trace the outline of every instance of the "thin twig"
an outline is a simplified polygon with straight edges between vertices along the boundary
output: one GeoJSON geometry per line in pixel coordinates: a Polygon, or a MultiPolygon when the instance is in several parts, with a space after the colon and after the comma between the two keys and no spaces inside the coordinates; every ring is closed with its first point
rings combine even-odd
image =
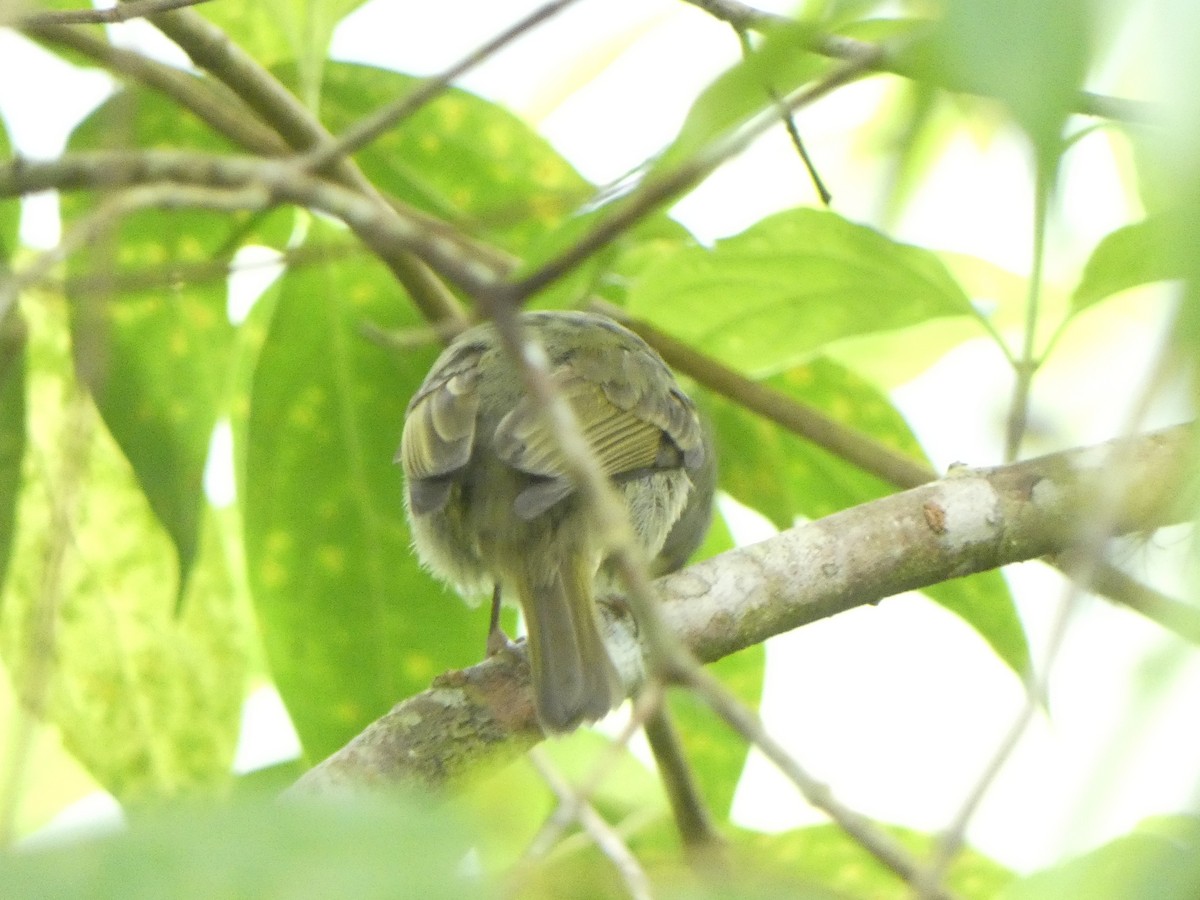
{"type": "Polygon", "coordinates": [[[657,705],[646,718],[644,731],[669,802],[685,853],[694,862],[710,868],[713,855],[721,855],[722,840],[700,791],[665,702],[665,694],[660,690],[657,705]]]}
{"type": "Polygon", "coordinates": [[[50,520],[45,531],[39,589],[27,623],[15,672],[21,673],[21,699],[13,704],[6,756],[8,761],[0,791],[0,847],[8,848],[12,842],[38,729],[43,727],[51,700],[51,687],[58,654],[58,623],[66,592],[67,556],[71,539],[70,522],[75,513],[86,472],[93,424],[87,399],[69,379],[65,419],[60,430],[62,453],[57,480],[46,480],[49,496],[50,520]]]}
{"type": "MultiPolygon", "coordinates": [[[[816,168],[814,162],[810,156],[799,132],[793,112],[785,107],[778,93],[768,85],[764,85],[768,94],[780,111],[780,117],[787,133],[809,176],[810,180],[824,207],[831,207],[832,195],[816,168]]],[[[735,25],[734,30],[740,44],[744,59],[753,52],[747,29],[738,29],[735,25]]]]}
{"type": "MultiPolygon", "coordinates": [[[[750,120],[745,126],[696,154],[694,158],[656,177],[652,177],[616,211],[570,247],[523,279],[506,285],[496,299],[510,303],[520,303],[573,269],[614,240],[659,206],[681,195],[702,180],[722,163],[746,148],[752,141],[777,123],[779,110],[773,109],[750,120]]],[[[880,52],[879,48],[868,45],[867,54],[839,66],[815,84],[801,89],[783,101],[783,108],[789,111],[801,108],[854,80],[869,69],[880,52]]]]}
{"type": "MultiPolygon", "coordinates": [[[[1154,125],[1166,122],[1163,111],[1151,103],[1110,96],[1082,90],[1078,96],[1074,111],[1080,114],[1099,117],[1134,125],[1154,125]]],[[[760,10],[737,0],[684,0],[740,30],[768,31],[772,28],[795,23],[793,19],[760,10]]],[[[868,43],[842,35],[826,35],[813,50],[822,55],[843,60],[859,58],[868,43]]],[[[914,79],[919,77],[911,65],[892,54],[884,54],[873,63],[872,70],[914,79]]],[[[947,90],[963,93],[976,94],[980,93],[965,85],[944,81],[937,85],[947,90]]]]}
{"type": "MultiPolygon", "coordinates": [[[[753,744],[795,785],[810,804],[824,813],[861,846],[885,866],[906,881],[913,884],[921,871],[914,857],[889,834],[868,818],[838,801],[827,786],[810,775],[765,729],[760,718],[741,703],[715,678],[702,669],[697,668],[689,674],[686,684],[738,733],[753,744]]],[[[939,900],[948,900],[952,895],[947,891],[935,888],[930,896],[939,900]]]]}
{"type": "Polygon", "coordinates": [[[73,224],[57,245],[41,252],[29,263],[6,277],[0,277],[0,321],[4,318],[22,291],[44,280],[51,270],[75,251],[90,244],[122,217],[137,210],[158,207],[193,206],[202,205],[211,209],[240,210],[263,201],[263,192],[252,187],[230,192],[176,184],[156,184],[135,187],[109,198],[94,210],[73,224]]]}
{"type": "Polygon", "coordinates": [[[900,488],[910,488],[937,479],[937,474],[932,467],[828,416],[820,410],[749,378],[642,320],[630,318],[620,307],[594,301],[590,306],[615,318],[637,333],[659,352],[672,368],[718,394],[802,437],[856,466],[900,488]]]}
{"type": "MultiPolygon", "coordinates": [[[[1097,480],[1064,550],[1059,556],[1065,561],[1064,571],[1069,579],[1050,637],[1042,667],[1027,678],[1025,702],[952,822],[939,841],[929,862],[917,882],[917,895],[922,898],[934,897],[952,862],[964,844],[970,821],[1012,754],[1048,693],[1051,672],[1062,646],[1070,619],[1101,565],[1103,553],[1111,538],[1121,531],[1121,512],[1137,489],[1131,476],[1132,443],[1128,439],[1108,444],[1095,470],[1107,475],[1097,480]]],[[[1122,431],[1130,436],[1146,416],[1152,397],[1165,381],[1168,353],[1157,355],[1157,362],[1142,389],[1122,431]]]]}
{"type": "Polygon", "coordinates": [[[631,717],[617,737],[605,748],[582,784],[577,786],[565,796],[560,796],[560,802],[554,813],[547,819],[508,875],[506,895],[519,895],[520,887],[536,863],[547,856],[552,848],[558,843],[566,829],[573,822],[579,820],[580,809],[590,798],[620,760],[634,734],[642,726],[649,709],[641,703],[635,703],[631,717]]]}
{"type": "Polygon", "coordinates": [[[1026,428],[1034,376],[1040,364],[1036,354],[1036,343],[1045,255],[1046,229],[1053,175],[1044,163],[1039,162],[1035,190],[1034,216],[1032,234],[1032,262],[1029,276],[1022,350],[1015,369],[1013,396],[1007,424],[1004,460],[1010,463],[1018,458],[1026,428]]]}
{"type": "Polygon", "coordinates": [[[186,7],[199,5],[209,0],[130,0],[115,7],[35,12],[20,16],[14,24],[19,28],[52,25],[101,24],[114,24],[186,7]]]}
{"type": "MultiPolygon", "coordinates": [[[[305,106],[276,78],[217,27],[188,8],[151,16],[152,23],[184,50],[192,61],[221,81],[259,115],[295,150],[304,150],[335,139],[305,106]]],[[[445,319],[462,320],[466,318],[457,299],[420,258],[409,252],[409,248],[390,248],[373,243],[370,232],[358,235],[376,252],[406,290],[417,307],[431,322],[445,319]]],[[[398,206],[396,201],[384,198],[351,159],[342,158],[333,163],[331,176],[381,208],[372,218],[386,215],[398,206]]],[[[348,225],[358,233],[355,221],[347,221],[348,225]]]]}
{"type": "Polygon", "coordinates": [[[503,347],[518,367],[526,389],[543,411],[558,445],[565,467],[581,496],[587,512],[623,584],[645,649],[649,671],[669,683],[681,683],[699,691],[720,715],[762,749],[800,788],[812,803],[822,809],[885,865],[908,879],[915,877],[919,867],[906,851],[864,817],[838,803],[824,786],[813,780],[785,750],[765,733],[756,717],[701,669],[695,657],[668,625],[658,604],[626,511],[616,497],[580,428],[573,410],[556,389],[548,371],[548,361],[539,347],[525,342],[515,310],[509,303],[495,302],[489,310],[503,347]]]}
{"type": "Polygon", "coordinates": [[[529,758],[534,767],[558,799],[558,811],[563,811],[563,818],[568,824],[572,820],[577,821],[586,833],[605,856],[609,858],[624,884],[629,896],[635,900],[651,900],[652,895],[648,878],[638,861],[621,836],[596,810],[561,774],[537,747],[529,752],[529,758]]]}
{"type": "Polygon", "coordinates": [[[135,51],[115,46],[88,31],[60,25],[25,25],[21,29],[26,36],[39,42],[68,48],[87,57],[122,79],[134,81],[157,91],[193,114],[220,134],[252,153],[269,156],[282,156],[290,150],[289,145],[271,129],[235,94],[222,84],[152,59],[135,51]]]}
{"type": "Polygon", "coordinates": [[[325,179],[303,175],[284,160],[214,155],[186,151],[152,150],[148,151],[100,151],[72,154],[50,162],[15,161],[0,165],[0,196],[15,196],[50,189],[107,189],[167,181],[193,188],[181,192],[176,205],[232,211],[237,208],[234,197],[244,202],[240,208],[258,212],[283,203],[291,203],[323,211],[345,221],[368,246],[387,259],[402,254],[422,261],[473,295],[491,291],[501,275],[450,227],[431,216],[414,211],[402,213],[325,179]]]}
{"type": "Polygon", "coordinates": [[[336,160],[350,155],[376,139],[389,129],[449,89],[453,81],[490,57],[508,44],[555,15],[577,0],[553,0],[538,8],[438,75],[425,79],[405,96],[378,110],[347,129],[335,139],[318,141],[313,147],[296,159],[296,164],[307,171],[321,171],[336,160]]]}

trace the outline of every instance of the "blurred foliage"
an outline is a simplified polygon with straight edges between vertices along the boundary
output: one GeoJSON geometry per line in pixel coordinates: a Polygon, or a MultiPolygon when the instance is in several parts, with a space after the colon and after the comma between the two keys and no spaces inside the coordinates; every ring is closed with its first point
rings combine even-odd
{"type": "Polygon", "coordinates": [[[489,895],[480,884],[464,873],[462,861],[469,848],[469,832],[446,811],[432,806],[427,799],[401,797],[371,802],[320,804],[260,798],[220,807],[188,806],[157,814],[121,833],[86,838],[65,846],[32,848],[23,853],[0,856],[0,894],[6,897],[85,897],[103,900],[246,898],[318,898],[341,897],[428,900],[489,895]]]}
{"type": "MultiPolygon", "coordinates": [[[[440,348],[385,265],[356,247],[344,226],[292,208],[246,216],[172,207],[130,213],[68,259],[64,281],[39,285],[0,313],[0,731],[15,738],[0,749],[0,840],[29,832],[98,784],[134,815],[129,831],[0,858],[0,896],[482,896],[517,865],[524,896],[624,897],[611,863],[577,830],[537,866],[519,864],[557,800],[527,758],[482,776],[445,805],[401,797],[388,805],[316,807],[245,800],[296,775],[298,762],[236,780],[231,771],[248,674],[264,661],[298,731],[306,764],[335,750],[392,704],[483,655],[487,611],[462,604],[421,570],[410,551],[399,473],[391,464],[407,402],[440,348]],[[239,250],[266,246],[284,255],[284,272],[246,317],[231,317],[228,278],[239,250]],[[235,503],[219,510],[204,488],[206,468],[233,471],[235,503]],[[210,459],[214,426],[230,422],[234,458],[210,459]],[[214,808],[175,807],[200,796],[214,808]]],[[[1021,134],[1035,173],[1029,188],[1052,206],[1066,149],[1079,134],[1080,90],[1104,64],[1122,20],[1096,0],[954,0],[946,3],[807,2],[800,23],[762,29],[743,58],[696,96],[670,146],[620,189],[600,193],[530,125],[492,101],[452,88],[354,156],[379,191],[437,218],[529,275],[621,210],[636,185],[695,170],[839,64],[815,51],[837,35],[893,42],[889,63],[904,72],[880,129],[889,171],[879,219],[900,216],[956,138],[1021,134]]],[[[561,308],[599,296],[750,377],[915,460],[925,460],[919,439],[885,393],[965,341],[1025,322],[1026,280],[982,259],[909,244],[829,210],[789,209],[706,246],[661,210],[644,217],[534,298],[535,305],[561,308]]],[[[700,785],[729,842],[724,874],[709,883],[684,864],[656,774],[598,731],[585,730],[541,749],[568,780],[586,784],[598,763],[610,767],[590,801],[620,829],[661,897],[901,897],[910,890],[833,825],[762,836],[734,828],[729,818],[749,748],[690,694],[669,696],[700,785]]],[[[1147,216],[1107,234],[1061,292],[1062,321],[1034,323],[1039,340],[1110,297],[1142,284],[1184,278],[1183,323],[1200,323],[1194,243],[1200,231],[1200,94],[1189,80],[1168,107],[1179,130],[1166,142],[1113,123],[1110,139],[1128,143],[1147,216]]],[[[207,17],[338,133],[421,83],[417,77],[328,59],[332,31],[358,0],[274,1],[206,4],[180,15],[207,17]]],[[[715,426],[724,491],[782,528],[888,494],[895,487],[704,389],[694,392],[715,426]]],[[[946,883],[962,897],[1195,897],[1195,821],[1158,820],[1077,860],[1022,880],[969,850],[955,861],[946,883]]],[[[74,129],[67,150],[175,148],[226,155],[239,149],[166,94],[129,82],[74,129]]],[[[1005,580],[995,571],[929,587],[928,593],[971,625],[1014,673],[1025,673],[1030,651],[1005,580]]],[[[766,651],[757,645],[713,665],[712,671],[748,705],[761,699],[766,651]]],[[[29,260],[18,242],[19,202],[0,199],[0,273],[29,260]]],[[[98,214],[108,195],[66,192],[61,205],[68,230],[98,214]]],[[[1175,39],[1194,50],[1200,15],[1179,5],[1175,39]]],[[[931,852],[932,837],[895,830],[919,858],[931,852]]],[[[733,545],[719,520],[699,557],[733,545]]],[[[1184,351],[1194,356],[1199,326],[1179,330],[1184,351]]],[[[0,128],[0,158],[14,156],[0,128]]]]}

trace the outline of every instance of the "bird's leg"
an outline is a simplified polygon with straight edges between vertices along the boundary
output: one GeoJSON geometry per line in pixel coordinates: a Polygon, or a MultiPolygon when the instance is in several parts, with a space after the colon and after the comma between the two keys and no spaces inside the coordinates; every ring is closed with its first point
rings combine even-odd
{"type": "Polygon", "coordinates": [[[501,602],[501,584],[496,583],[493,590],[489,629],[487,639],[487,655],[490,657],[502,652],[513,649],[515,645],[504,632],[500,624],[501,602]]]}

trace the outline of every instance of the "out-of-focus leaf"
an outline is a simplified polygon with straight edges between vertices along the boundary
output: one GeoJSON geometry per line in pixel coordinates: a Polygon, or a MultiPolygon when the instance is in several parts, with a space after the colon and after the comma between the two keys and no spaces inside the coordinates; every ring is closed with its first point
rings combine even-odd
{"type": "Polygon", "coordinates": [[[1178,234],[1184,223],[1177,215],[1161,214],[1136,223],[1122,227],[1108,234],[1099,242],[1085,266],[1071,301],[1071,313],[1075,314],[1116,293],[1139,285],[1184,277],[1187,269],[1175,252],[1178,247],[1178,234]]]}
{"type": "Polygon", "coordinates": [[[824,211],[796,209],[766,218],[739,235],[718,242],[714,248],[686,248],[665,257],[647,269],[631,288],[628,305],[630,311],[739,370],[758,376],[781,371],[808,357],[827,343],[848,336],[896,329],[939,317],[972,314],[968,298],[934,253],[893,241],[878,232],[824,211]]]}
{"type": "Polygon", "coordinates": [[[59,729],[43,722],[21,721],[29,715],[19,707],[17,694],[6,667],[0,664],[0,722],[5,722],[6,734],[15,738],[23,724],[28,726],[28,742],[10,739],[0,746],[0,771],[13,772],[19,764],[23,765],[24,779],[21,791],[13,808],[12,835],[19,839],[44,826],[65,808],[97,790],[97,784],[63,748],[59,729]],[[18,764],[18,754],[23,755],[18,764]]]}
{"type": "Polygon", "coordinates": [[[393,800],[388,804],[344,801],[336,804],[287,803],[267,799],[223,809],[186,809],[153,815],[120,833],[0,858],[0,894],[9,897],[87,897],[96,900],[209,900],[213,898],[286,898],[301,900],[335,897],[376,898],[454,898],[486,895],[483,886],[464,875],[462,862],[471,845],[466,830],[444,811],[418,799],[393,800]]]}
{"type": "Polygon", "coordinates": [[[362,4],[363,0],[260,0],[253,3],[215,3],[198,6],[197,11],[224,30],[235,44],[254,58],[260,65],[271,67],[286,61],[299,61],[299,78],[292,86],[302,98],[313,98],[320,89],[320,77],[334,29],[341,19],[362,4]]]}
{"type": "Polygon", "coordinates": [[[497,771],[486,773],[483,777],[469,780],[448,799],[454,810],[465,821],[470,821],[478,837],[476,848],[480,867],[486,874],[507,872],[519,860],[553,811],[558,801],[527,755],[523,755],[497,771]]]}
{"type": "MultiPolygon", "coordinates": [[[[202,506],[202,477],[213,427],[229,387],[227,369],[233,332],[226,311],[226,276],[229,259],[243,242],[283,242],[290,226],[290,213],[283,211],[260,217],[181,210],[145,210],[125,217],[108,235],[71,259],[68,293],[72,301],[73,340],[77,369],[90,388],[107,425],[128,458],[151,505],[175,543],[179,564],[178,586],[182,593],[196,553],[202,506]]],[[[70,142],[72,151],[110,146],[154,147],[168,145],[206,150],[225,150],[226,144],[157,93],[128,90],[107,102],[75,130],[70,142]]],[[[71,195],[63,198],[66,228],[96,208],[93,197],[71,195]]]]}
{"type": "MultiPolygon", "coordinates": [[[[663,213],[655,213],[619,236],[608,245],[534,295],[526,305],[530,308],[560,308],[584,305],[592,297],[598,297],[617,305],[625,305],[631,282],[653,262],[683,247],[695,246],[696,242],[686,229],[663,213]]],[[[524,261],[512,277],[517,278],[529,275],[570,248],[606,219],[610,211],[606,206],[569,217],[557,226],[532,241],[525,250],[524,261]]]]}
{"type": "Polygon", "coordinates": [[[958,0],[949,4],[929,39],[912,50],[912,57],[923,80],[953,85],[959,89],[1001,98],[1030,135],[1042,165],[1052,167],[1061,151],[1063,123],[1079,101],[1079,93],[1088,64],[1092,38],[1086,0],[1060,0],[1051,4],[1033,0],[958,0]]]}
{"type": "MultiPolygon", "coordinates": [[[[649,879],[653,897],[711,900],[733,896],[747,900],[773,900],[792,897],[801,900],[848,900],[855,897],[888,900],[911,897],[911,887],[868,853],[839,827],[833,824],[802,828],[771,835],[727,828],[721,871],[725,877],[715,879],[702,867],[688,866],[679,850],[678,841],[667,824],[638,833],[629,843],[649,879]]],[[[572,885],[588,884],[588,898],[621,898],[629,893],[611,873],[612,861],[590,846],[581,852],[560,854],[541,869],[522,893],[522,897],[549,898],[575,895],[572,885]]],[[[945,883],[948,890],[961,897],[991,897],[1013,878],[1012,874],[990,859],[968,849],[957,857],[945,883]]],[[[889,825],[886,829],[919,860],[933,851],[933,837],[889,825]]]]}
{"type": "MultiPolygon", "coordinates": [[[[19,197],[0,198],[0,274],[8,269],[12,255],[17,248],[21,208],[19,197]]],[[[12,158],[12,151],[2,117],[0,119],[0,159],[6,160],[12,158]]]]}
{"type": "Polygon", "coordinates": [[[769,29],[761,44],[707,87],[692,105],[677,137],[661,155],[653,170],[658,171],[686,161],[715,139],[733,132],[756,115],[777,106],[778,98],[784,97],[831,65],[827,59],[812,52],[819,36],[810,22],[796,22],[769,29]]]}
{"type": "Polygon", "coordinates": [[[1189,816],[1175,816],[1146,820],[1136,830],[1078,858],[1012,883],[1000,895],[1001,900],[1057,900],[1061,898],[1087,897],[1091,900],[1190,900],[1200,894],[1200,820],[1189,816]]]}
{"type": "MultiPolygon", "coordinates": [[[[863,849],[861,845],[836,825],[829,824],[797,829],[773,835],[765,835],[743,832],[737,834],[733,849],[742,866],[759,877],[762,888],[758,896],[773,896],[793,878],[836,892],[837,897],[869,897],[873,900],[911,897],[911,887],[863,849]]],[[[989,897],[1012,879],[1012,874],[997,863],[970,849],[957,856],[944,884],[950,892],[963,897],[989,897]]],[[[886,829],[918,859],[926,858],[933,850],[934,838],[923,833],[888,825],[886,829]]]]}
{"type": "Polygon", "coordinates": [[[147,801],[226,785],[238,730],[252,625],[232,586],[225,560],[211,527],[203,527],[182,617],[175,614],[176,589],[171,544],[82,388],[72,380],[65,308],[46,299],[29,306],[29,407],[33,410],[18,513],[19,527],[0,609],[0,652],[27,707],[46,710],[46,717],[60,728],[65,746],[101,784],[123,801],[147,801]]]}
{"type": "MultiPolygon", "coordinates": [[[[391,463],[399,442],[406,405],[440,348],[398,354],[366,340],[360,329],[366,321],[390,330],[419,323],[383,266],[373,261],[347,260],[287,273],[278,284],[273,314],[254,378],[244,456],[245,483],[240,490],[246,534],[247,567],[271,667],[310,760],[327,755],[399,700],[423,688],[440,672],[477,661],[484,653],[486,610],[471,610],[421,570],[412,551],[403,511],[401,470],[391,463]]],[[[310,236],[317,241],[332,228],[314,221],[310,236]]]]}
{"type": "MultiPolygon", "coordinates": [[[[799,516],[814,519],[894,492],[897,488],[861,470],[730,401],[707,393],[701,395],[715,425],[720,461],[720,486],[737,500],[768,517],[779,529],[791,527],[799,516]]],[[[924,456],[902,417],[880,392],[845,369],[825,359],[818,359],[764,381],[772,388],[834,416],[838,421],[920,461],[924,456]]]]}
{"type": "MultiPolygon", "coordinates": [[[[0,310],[0,590],[3,586],[15,526],[15,514],[25,440],[25,325],[15,305],[5,314],[0,310]]],[[[0,279],[9,271],[11,255],[16,249],[21,206],[16,198],[0,200],[0,279]]],[[[8,158],[12,154],[6,131],[0,118],[0,159],[8,158]]]]}
{"type": "MultiPolygon", "coordinates": [[[[745,768],[750,746],[742,736],[736,733],[703,702],[690,692],[679,691],[669,694],[668,707],[679,732],[684,754],[695,776],[701,795],[718,822],[728,820],[737,786],[745,768]]],[[[765,644],[757,644],[709,665],[707,669],[750,709],[757,709],[761,700],[766,661],[765,644]]]]}
{"type": "Polygon", "coordinates": [[[26,327],[18,309],[14,306],[0,322],[0,590],[3,586],[16,526],[15,518],[21,478],[21,466],[26,443],[25,400],[26,376],[26,327]]]}
{"type": "MultiPolygon", "coordinates": [[[[501,107],[461,90],[449,91],[358,152],[354,158],[377,187],[416,207],[446,219],[461,229],[522,255],[527,243],[549,231],[590,195],[593,188],[530,126],[501,107]]],[[[322,91],[322,118],[335,134],[369,113],[414,89],[418,79],[373,67],[343,63],[329,63],[322,91]]]]}
{"type": "Polygon", "coordinates": [[[973,628],[1018,677],[1024,678],[1030,670],[1030,651],[1027,637],[1007,582],[999,571],[987,571],[925,587],[921,590],[936,602],[957,615],[973,628]]]}
{"type": "MultiPolygon", "coordinates": [[[[704,394],[705,408],[711,411],[722,461],[720,487],[740,502],[762,513],[781,529],[791,527],[798,517],[813,519],[896,492],[897,488],[726,400],[704,394]]],[[[823,358],[766,380],[766,384],[915,459],[923,459],[923,452],[901,415],[881,392],[845,369],[823,358]]],[[[1029,659],[1028,644],[1006,581],[996,573],[984,573],[934,586],[927,593],[974,628],[1018,676],[1026,673],[1029,659]]]]}

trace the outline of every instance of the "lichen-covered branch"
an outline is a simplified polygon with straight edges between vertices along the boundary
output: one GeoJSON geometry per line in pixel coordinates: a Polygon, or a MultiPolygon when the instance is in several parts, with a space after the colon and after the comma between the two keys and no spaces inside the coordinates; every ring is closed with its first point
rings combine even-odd
{"type": "MultiPolygon", "coordinates": [[[[960,469],[943,479],[793,528],[770,540],[723,554],[655,582],[666,622],[701,661],[713,661],[766,638],[855,607],[949,579],[1055,553],[1069,552],[1089,519],[1092,499],[1103,479],[1121,480],[1116,533],[1147,531],[1184,520],[1190,515],[1186,491],[1193,460],[1194,426],[1188,425],[991,469],[960,469]]],[[[528,671],[518,655],[503,655],[440,678],[431,689],[401,703],[343,748],[308,772],[290,790],[300,795],[411,783],[443,785],[494,761],[512,759],[541,739],[528,690],[528,671]]],[[[616,645],[614,656],[625,658],[638,635],[628,616],[609,616],[607,638],[616,645]]]]}

